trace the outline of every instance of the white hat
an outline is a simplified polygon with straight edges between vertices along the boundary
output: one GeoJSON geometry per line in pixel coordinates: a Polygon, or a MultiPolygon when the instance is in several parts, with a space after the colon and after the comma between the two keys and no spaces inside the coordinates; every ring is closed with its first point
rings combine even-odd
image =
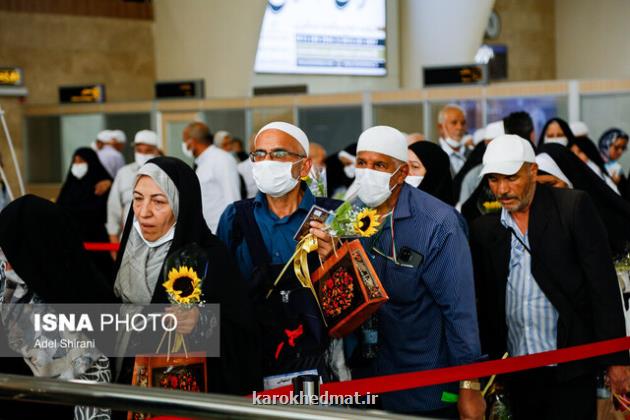
{"type": "Polygon", "coordinates": [[[309,156],[309,141],[305,133],[298,127],[292,124],[284,122],[271,122],[266,125],[259,130],[254,140],[255,145],[258,137],[261,133],[267,130],[274,129],[284,132],[294,138],[301,146],[304,150],[306,156],[309,156]]]}
{"type": "Polygon", "coordinates": [[[118,143],[125,143],[127,139],[126,136],[126,135],[122,130],[116,129],[118,130],[112,130],[112,140],[116,141],[118,143]]]}
{"type": "Polygon", "coordinates": [[[573,185],[562,171],[557,164],[549,154],[545,153],[542,153],[537,155],[535,159],[538,166],[540,170],[558,178],[567,184],[569,188],[573,188],[573,185]]]}
{"type": "Polygon", "coordinates": [[[483,157],[483,166],[480,177],[490,173],[496,173],[504,175],[512,175],[518,172],[525,162],[535,163],[535,154],[531,143],[517,135],[501,135],[489,143],[483,157]]]}
{"type": "Polygon", "coordinates": [[[380,153],[392,157],[401,161],[406,162],[408,158],[407,143],[405,136],[398,130],[392,127],[386,126],[375,126],[364,131],[359,137],[357,147],[357,154],[362,151],[367,151],[380,153]]]}
{"type": "Polygon", "coordinates": [[[492,140],[500,136],[505,134],[504,125],[503,120],[499,120],[488,124],[485,129],[485,139],[492,140]]]}
{"type": "Polygon", "coordinates": [[[231,133],[228,133],[230,132],[223,130],[219,130],[221,131],[217,131],[214,135],[213,140],[214,145],[219,146],[219,147],[222,145],[223,141],[226,137],[231,137],[231,133]]]}
{"type": "Polygon", "coordinates": [[[473,135],[473,141],[474,145],[478,145],[480,143],[484,140],[485,140],[485,128],[480,128],[476,130],[475,131],[473,135]]]}
{"type": "Polygon", "coordinates": [[[571,130],[576,137],[584,136],[588,136],[589,130],[587,126],[584,122],[580,121],[574,121],[569,124],[571,130]]]}
{"type": "Polygon", "coordinates": [[[136,133],[134,139],[134,144],[142,144],[154,146],[158,147],[158,139],[157,135],[154,131],[148,130],[141,130],[136,133]]]}
{"type": "Polygon", "coordinates": [[[101,130],[97,135],[96,139],[103,142],[107,142],[106,143],[111,141],[113,137],[113,132],[110,130],[101,130]]]}
{"type": "Polygon", "coordinates": [[[344,158],[354,163],[355,161],[356,163],[356,156],[351,155],[351,154],[344,150],[342,150],[338,152],[338,158],[344,158]]]}

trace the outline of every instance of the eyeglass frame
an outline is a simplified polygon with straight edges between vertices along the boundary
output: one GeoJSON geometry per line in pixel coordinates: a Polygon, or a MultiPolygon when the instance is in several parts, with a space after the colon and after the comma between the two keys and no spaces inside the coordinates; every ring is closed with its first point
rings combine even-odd
{"type": "Polygon", "coordinates": [[[287,156],[292,156],[297,157],[303,159],[307,156],[292,152],[291,152],[281,148],[277,148],[268,152],[268,151],[262,149],[258,149],[254,151],[249,153],[250,160],[253,162],[260,162],[266,160],[268,155],[272,161],[282,161],[283,158],[275,158],[272,154],[279,152],[283,152],[287,154],[287,156]],[[260,160],[256,160],[256,153],[263,152],[264,154],[260,160]]]}

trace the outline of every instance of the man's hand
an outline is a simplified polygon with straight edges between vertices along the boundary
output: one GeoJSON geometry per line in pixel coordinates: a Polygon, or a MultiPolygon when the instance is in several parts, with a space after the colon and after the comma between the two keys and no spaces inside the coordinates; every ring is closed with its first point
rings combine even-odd
{"type": "Polygon", "coordinates": [[[486,408],[486,404],[484,399],[479,391],[468,389],[459,389],[458,410],[461,420],[482,420],[484,417],[486,408]]]}
{"type": "Polygon", "coordinates": [[[177,308],[176,306],[166,307],[166,313],[174,314],[177,319],[177,327],[175,331],[183,335],[187,335],[191,333],[197,324],[200,316],[198,308],[194,307],[190,309],[177,308]]]}
{"type": "Polygon", "coordinates": [[[607,375],[608,379],[611,390],[614,393],[620,394],[624,394],[630,390],[630,366],[609,366],[607,375]]]}
{"type": "Polygon", "coordinates": [[[330,255],[333,250],[333,240],[335,240],[329,233],[324,230],[325,226],[324,224],[316,221],[311,221],[310,224],[311,227],[309,232],[317,238],[318,242],[318,247],[317,251],[322,261],[325,261],[330,255]]]}
{"type": "Polygon", "coordinates": [[[100,196],[105,194],[110,188],[112,184],[112,180],[102,180],[96,184],[95,189],[94,191],[95,195],[100,196]]]}

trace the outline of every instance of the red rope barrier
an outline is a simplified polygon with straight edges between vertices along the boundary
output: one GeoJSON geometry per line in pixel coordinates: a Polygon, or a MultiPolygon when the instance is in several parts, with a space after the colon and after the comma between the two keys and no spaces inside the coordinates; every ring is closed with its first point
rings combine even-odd
{"type": "Polygon", "coordinates": [[[117,243],[97,243],[85,242],[84,245],[85,250],[90,251],[118,251],[119,249],[119,244],[117,243]]]}
{"type": "MultiPolygon", "coordinates": [[[[630,349],[630,337],[615,339],[535,354],[458,366],[425,371],[396,374],[341,382],[324,383],[320,388],[322,393],[326,392],[330,395],[352,395],[358,392],[361,396],[369,393],[373,395],[453,382],[466,379],[487,377],[496,374],[502,374],[531,369],[556,364],[585,359],[630,349]]],[[[293,389],[292,385],[257,393],[257,395],[289,395],[293,389]]]]}

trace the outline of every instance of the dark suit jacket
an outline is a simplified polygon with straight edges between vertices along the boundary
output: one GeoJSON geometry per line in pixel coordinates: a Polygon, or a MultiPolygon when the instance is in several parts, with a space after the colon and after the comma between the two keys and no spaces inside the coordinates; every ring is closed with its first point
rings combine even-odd
{"type": "MultiPolygon", "coordinates": [[[[537,283],[558,312],[557,347],[561,348],[625,336],[625,324],[622,310],[620,292],[605,229],[589,196],[583,191],[559,189],[538,185],[533,199],[528,227],[529,243],[532,254],[531,272],[537,283]]],[[[479,217],[471,226],[471,245],[475,274],[482,350],[494,358],[499,358],[507,349],[507,331],[505,307],[507,282],[511,248],[511,234],[500,222],[500,212],[479,217]]],[[[561,364],[558,369],[558,379],[563,380],[591,372],[595,366],[593,360],[561,364]]],[[[628,364],[628,358],[626,353],[607,355],[597,360],[603,364],[628,364]]]]}

